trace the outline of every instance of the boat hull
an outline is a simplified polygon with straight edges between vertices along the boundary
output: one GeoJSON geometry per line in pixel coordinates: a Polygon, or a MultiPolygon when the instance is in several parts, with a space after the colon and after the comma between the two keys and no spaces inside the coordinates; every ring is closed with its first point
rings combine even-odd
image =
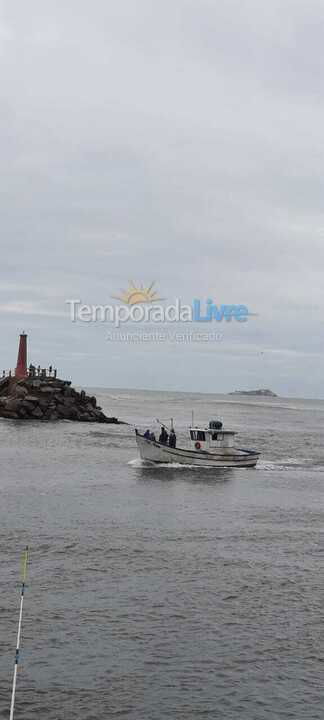
{"type": "Polygon", "coordinates": [[[211,452],[199,450],[191,450],[183,448],[171,448],[155,441],[150,440],[137,433],[136,440],[141,459],[158,464],[171,464],[178,463],[206,467],[254,467],[258,460],[260,454],[254,451],[233,448],[229,448],[224,451],[211,452]]]}

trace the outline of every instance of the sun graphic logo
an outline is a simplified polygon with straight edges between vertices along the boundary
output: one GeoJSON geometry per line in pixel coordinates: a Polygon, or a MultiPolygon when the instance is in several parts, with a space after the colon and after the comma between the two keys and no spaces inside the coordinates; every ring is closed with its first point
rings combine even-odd
{"type": "Polygon", "coordinates": [[[127,290],[120,290],[121,294],[118,296],[112,296],[113,298],[122,302],[128,305],[135,305],[147,303],[151,303],[156,302],[164,299],[157,296],[157,292],[153,289],[156,282],[152,282],[150,286],[138,285],[131,281],[127,290]]]}

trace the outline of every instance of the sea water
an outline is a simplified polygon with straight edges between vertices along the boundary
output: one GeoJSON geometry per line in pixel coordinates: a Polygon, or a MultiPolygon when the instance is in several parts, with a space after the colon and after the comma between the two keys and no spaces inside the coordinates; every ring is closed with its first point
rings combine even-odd
{"type": "Polygon", "coordinates": [[[0,490],[1,588],[0,615],[0,718],[8,718],[19,606],[21,553],[26,543],[31,547],[23,622],[21,662],[18,675],[15,717],[27,720],[105,720],[113,717],[134,720],[268,720],[286,718],[316,720],[323,717],[324,619],[324,456],[323,439],[324,401],[113,390],[101,390],[96,392],[105,411],[131,424],[118,426],[85,424],[0,421],[0,490]],[[167,424],[173,416],[179,445],[183,445],[194,408],[196,425],[221,418],[227,428],[238,430],[237,445],[262,451],[257,469],[214,469],[146,465],[138,459],[133,426],[158,429],[156,417],[167,424]]]}

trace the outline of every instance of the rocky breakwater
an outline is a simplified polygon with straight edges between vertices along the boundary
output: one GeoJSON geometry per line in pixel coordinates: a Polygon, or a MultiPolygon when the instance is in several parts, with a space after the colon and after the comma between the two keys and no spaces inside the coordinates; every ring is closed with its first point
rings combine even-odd
{"type": "Polygon", "coordinates": [[[98,405],[95,397],[87,395],[84,391],[77,391],[71,386],[71,382],[52,377],[43,378],[37,377],[28,377],[20,380],[8,377],[0,381],[0,417],[12,419],[17,419],[47,421],[55,421],[64,419],[76,421],[108,423],[119,423],[118,419],[114,417],[107,417],[98,405]]]}

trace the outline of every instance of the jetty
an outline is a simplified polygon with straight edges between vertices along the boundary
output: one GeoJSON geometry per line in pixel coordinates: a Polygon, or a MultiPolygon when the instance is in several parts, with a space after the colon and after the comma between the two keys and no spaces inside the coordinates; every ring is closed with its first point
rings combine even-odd
{"type": "Polygon", "coordinates": [[[23,332],[20,336],[16,371],[3,371],[0,381],[0,417],[17,420],[30,420],[47,421],[70,420],[83,422],[120,423],[116,417],[107,417],[97,403],[96,397],[88,394],[83,390],[79,391],[73,388],[70,380],[60,379],[57,375],[57,370],[51,366],[44,368],[30,364],[27,368],[27,334],[23,332]]]}

